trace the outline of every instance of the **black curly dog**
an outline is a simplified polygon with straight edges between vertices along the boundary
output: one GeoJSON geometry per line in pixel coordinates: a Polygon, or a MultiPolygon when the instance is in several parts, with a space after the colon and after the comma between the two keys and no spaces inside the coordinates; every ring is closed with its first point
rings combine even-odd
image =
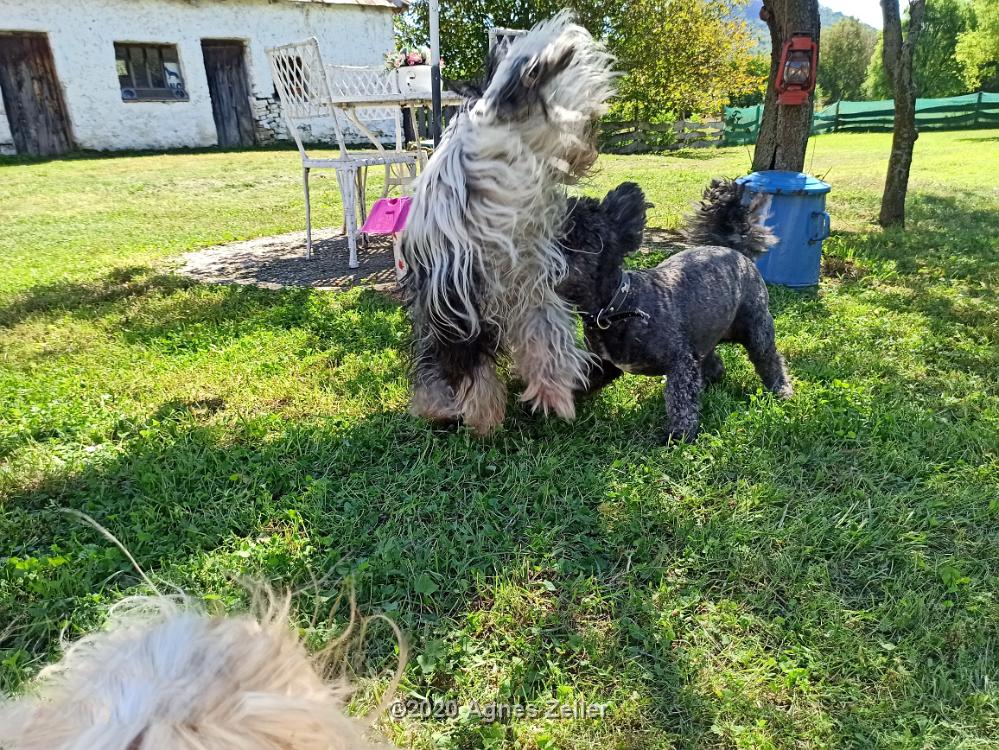
{"type": "Polygon", "coordinates": [[[563,240],[569,273],[557,291],[581,311],[588,348],[601,359],[585,392],[595,392],[624,372],[654,376],[666,375],[667,439],[692,440],[698,432],[700,392],[704,386],[722,378],[725,368],[714,348],[723,341],[742,344],[766,388],[782,399],[794,393],[782,357],[777,351],[767,288],[753,261],[768,249],[774,239],[763,223],[767,200],[762,195],[745,205],[742,186],[729,180],[714,180],[705,192],[703,200],[684,233],[689,247],[652,269],[624,271],[624,257],[640,248],[645,224],[646,200],[638,185],[624,182],[601,201],[591,198],[572,198],[563,240]]]}

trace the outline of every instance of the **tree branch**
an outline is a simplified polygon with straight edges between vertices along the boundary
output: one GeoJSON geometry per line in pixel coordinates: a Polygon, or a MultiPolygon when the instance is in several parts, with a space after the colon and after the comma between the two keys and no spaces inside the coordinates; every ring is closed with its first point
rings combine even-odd
{"type": "MultiPolygon", "coordinates": [[[[902,52],[903,44],[899,4],[898,0],[881,0],[883,19],[883,64],[887,78],[894,93],[896,89],[896,84],[899,60],[902,52]]],[[[924,0],[917,0],[921,5],[924,0]]],[[[923,16],[920,12],[920,21],[923,16]]]]}
{"type": "Polygon", "coordinates": [[[909,7],[909,19],[906,39],[904,43],[904,49],[910,61],[914,58],[922,28],[923,21],[925,10],[925,0],[911,0],[909,7]]]}

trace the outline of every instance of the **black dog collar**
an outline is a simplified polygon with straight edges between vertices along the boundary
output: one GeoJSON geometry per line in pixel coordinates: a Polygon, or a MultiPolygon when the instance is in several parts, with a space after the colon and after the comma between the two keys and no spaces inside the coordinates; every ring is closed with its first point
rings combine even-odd
{"type": "Polygon", "coordinates": [[[614,322],[635,317],[640,317],[646,321],[650,318],[649,314],[638,308],[631,310],[623,309],[629,293],[631,284],[630,274],[623,270],[621,281],[614,296],[608,304],[595,313],[584,312],[580,313],[584,319],[591,319],[600,330],[607,330],[614,322]]]}

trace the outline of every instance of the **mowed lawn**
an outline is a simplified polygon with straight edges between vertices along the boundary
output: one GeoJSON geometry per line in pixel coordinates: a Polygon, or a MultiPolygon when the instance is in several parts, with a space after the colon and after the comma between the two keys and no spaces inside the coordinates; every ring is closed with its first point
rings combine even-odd
{"type": "MultiPolygon", "coordinates": [[[[887,134],[822,136],[810,145],[806,168],[833,183],[826,273],[817,292],[771,291],[779,341],[797,387],[796,398],[782,404],[763,393],[741,349],[724,350],[727,378],[704,395],[703,432],[694,444],[662,448],[663,402],[658,380],[627,376],[582,406],[574,425],[527,416],[513,401],[504,429],[488,440],[422,423],[406,414],[408,321],[395,301],[368,290],[341,294],[195,285],[169,273],[173,260],[185,250],[302,227],[298,158],[293,151],[182,153],[0,164],[0,688],[14,691],[59,653],[59,639],[95,629],[122,595],[147,591],[121,551],[60,508],[85,511],[116,534],[164,591],[176,585],[222,609],[243,605],[245,577],[296,590],[299,624],[316,647],[329,640],[349,619],[343,591],[353,589],[361,613],[387,612],[406,632],[413,648],[399,696],[445,703],[607,703],[604,719],[382,718],[381,729],[400,746],[423,748],[997,748],[999,740],[999,131],[924,133],[916,147],[907,232],[882,232],[873,224],[890,145],[887,134]]],[[[626,178],[642,183],[652,203],[650,227],[675,227],[710,177],[747,172],[749,151],[735,148],[666,156],[604,157],[584,190],[597,196],[626,178]]],[[[359,712],[373,705],[395,660],[395,640],[387,627],[374,627],[361,650],[359,712]]],[[[338,220],[329,178],[318,184],[320,223],[338,220]]]]}

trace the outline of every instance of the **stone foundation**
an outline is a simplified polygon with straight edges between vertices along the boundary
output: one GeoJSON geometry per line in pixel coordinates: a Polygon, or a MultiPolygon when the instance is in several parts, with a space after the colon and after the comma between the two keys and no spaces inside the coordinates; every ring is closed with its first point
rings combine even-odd
{"type": "Polygon", "coordinates": [[[256,137],[258,144],[266,145],[279,141],[289,140],[290,136],[282,115],[280,101],[275,97],[264,97],[256,96],[252,102],[256,137]]]}
{"type": "MultiPolygon", "coordinates": [[[[292,136],[283,118],[280,100],[275,96],[268,97],[254,96],[252,103],[256,138],[258,145],[266,145],[281,141],[293,141],[292,136]]],[[[322,143],[336,145],[336,136],[332,128],[322,128],[323,121],[317,118],[316,124],[320,126],[319,132],[315,132],[310,122],[299,126],[301,139],[307,144],[322,143]]],[[[368,140],[356,131],[352,124],[341,120],[345,141],[350,144],[369,144],[368,140]]],[[[384,132],[392,123],[387,120],[369,124],[376,135],[383,136],[383,143],[390,144],[393,140],[384,132]]]]}

